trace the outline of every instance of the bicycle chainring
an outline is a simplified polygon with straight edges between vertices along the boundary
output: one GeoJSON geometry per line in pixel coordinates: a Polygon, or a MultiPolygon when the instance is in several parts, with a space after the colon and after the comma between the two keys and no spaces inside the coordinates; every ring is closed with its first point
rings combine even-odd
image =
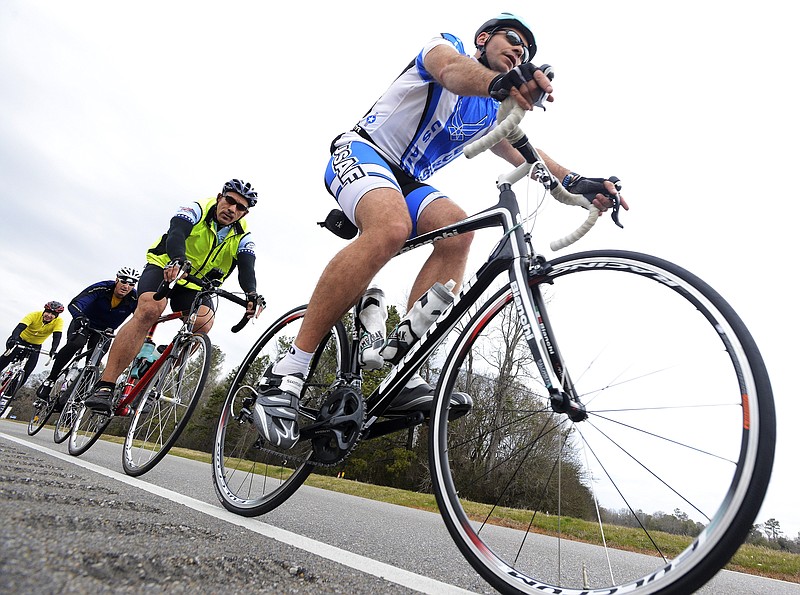
{"type": "Polygon", "coordinates": [[[334,389],[327,398],[317,417],[316,424],[320,424],[314,431],[311,440],[313,453],[308,462],[313,465],[332,466],[341,462],[346,458],[356,445],[361,437],[364,419],[363,399],[360,393],[352,387],[344,385],[334,389]]]}

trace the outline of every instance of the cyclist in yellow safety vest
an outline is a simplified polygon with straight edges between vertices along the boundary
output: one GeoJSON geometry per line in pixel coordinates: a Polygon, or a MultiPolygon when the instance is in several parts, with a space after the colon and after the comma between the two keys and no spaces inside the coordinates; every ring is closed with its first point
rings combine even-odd
{"type": "MultiPolygon", "coordinates": [[[[203,202],[181,207],[171,219],[169,229],[147,251],[147,262],[138,284],[139,303],[133,317],[120,330],[111,347],[106,368],[92,395],[84,403],[95,410],[110,413],[112,405],[112,392],[117,378],[136,356],[149,330],[166,308],[167,299],[154,300],[155,293],[162,283],[178,280],[168,299],[172,311],[189,310],[199,287],[183,279],[178,279],[184,263],[191,263],[191,275],[201,276],[218,267],[226,279],[238,266],[238,280],[248,299],[247,315],[254,316],[260,297],[256,292],[255,261],[255,244],[243,218],[257,202],[258,194],[249,184],[233,178],[224,185],[217,197],[203,202]]],[[[214,304],[210,298],[202,302],[193,330],[208,333],[213,324],[214,304]]]]}

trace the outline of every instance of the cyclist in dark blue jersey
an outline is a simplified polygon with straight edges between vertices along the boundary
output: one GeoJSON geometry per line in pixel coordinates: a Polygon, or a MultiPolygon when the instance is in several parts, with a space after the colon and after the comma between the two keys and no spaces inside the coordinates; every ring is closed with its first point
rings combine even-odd
{"type": "Polygon", "coordinates": [[[116,329],[136,310],[138,298],[135,286],[139,279],[139,273],[132,267],[123,267],[117,272],[115,280],[99,281],[87,287],[71,300],[68,306],[72,319],[67,332],[67,343],[58,351],[49,375],[37,390],[37,396],[41,399],[48,399],[54,383],[64,366],[88,343],[88,348],[92,350],[101,337],[97,334],[88,332],[89,327],[96,330],[116,329]]]}
{"type": "MultiPolygon", "coordinates": [[[[276,446],[291,447],[299,438],[296,419],[299,393],[313,352],[334,323],[359,300],[372,279],[409,238],[465,219],[466,213],[450,198],[425,182],[433,173],[462,154],[464,146],[495,128],[500,100],[510,97],[523,109],[530,110],[543,101],[552,101],[553,86],[544,72],[530,63],[537,49],[532,29],[518,16],[504,12],[480,26],[473,37],[477,50],[471,57],[458,37],[444,32],[429,41],[351,131],[338,136],[331,145],[332,156],[325,173],[325,184],[348,218],[359,228],[360,236],[331,259],[314,290],[298,334],[288,354],[268,370],[261,383],[253,420],[263,436],[276,446]]],[[[460,285],[473,235],[461,234],[436,242],[410,290],[408,309],[436,282],[444,283],[451,279],[460,285]]],[[[613,204],[606,194],[617,194],[613,184],[605,179],[584,179],[541,153],[549,169],[575,193],[591,193],[594,204],[603,211],[613,204]]],[[[434,389],[416,375],[390,406],[390,411],[429,411],[434,389]]],[[[491,150],[516,166],[525,161],[521,154],[505,139],[491,150]]],[[[467,395],[453,394],[457,408],[469,407],[471,401],[467,395]]]]}

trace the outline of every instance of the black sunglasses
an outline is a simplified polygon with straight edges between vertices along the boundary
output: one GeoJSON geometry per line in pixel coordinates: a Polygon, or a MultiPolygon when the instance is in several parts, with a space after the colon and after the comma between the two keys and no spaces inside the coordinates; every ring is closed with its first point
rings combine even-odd
{"type": "Polygon", "coordinates": [[[505,33],[506,40],[513,46],[521,46],[523,51],[521,59],[522,64],[527,62],[532,58],[528,44],[516,31],[508,29],[502,29],[491,32],[491,35],[501,32],[505,33]]]}
{"type": "Polygon", "coordinates": [[[236,210],[240,212],[248,212],[248,206],[242,204],[233,198],[227,195],[222,196],[229,205],[235,206],[236,210]]]}
{"type": "Polygon", "coordinates": [[[130,286],[132,286],[136,285],[136,281],[130,279],[126,279],[118,278],[117,280],[122,284],[130,286]]]}

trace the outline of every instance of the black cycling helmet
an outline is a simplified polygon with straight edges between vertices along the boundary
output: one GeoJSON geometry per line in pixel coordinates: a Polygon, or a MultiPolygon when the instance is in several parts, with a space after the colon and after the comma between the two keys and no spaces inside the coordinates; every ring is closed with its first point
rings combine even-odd
{"type": "Polygon", "coordinates": [[[138,271],[132,267],[122,267],[117,271],[116,276],[120,281],[126,282],[135,283],[139,281],[140,275],[138,271]]]}
{"type": "Polygon", "coordinates": [[[44,306],[44,311],[52,313],[58,315],[64,311],[64,305],[57,301],[53,300],[47,302],[44,306]]]}
{"type": "Polygon", "coordinates": [[[483,46],[478,46],[477,39],[481,33],[486,32],[491,33],[499,29],[512,28],[522,33],[528,43],[527,49],[528,53],[527,59],[522,61],[528,61],[532,59],[537,50],[535,39],[531,29],[522,18],[508,12],[503,12],[495,18],[489,20],[482,25],[475,33],[474,40],[475,44],[478,49],[483,50],[483,46]]]}
{"type": "Polygon", "coordinates": [[[232,191],[237,193],[244,197],[248,202],[249,207],[253,207],[256,205],[258,198],[257,192],[252,188],[250,182],[246,183],[238,179],[232,179],[224,184],[222,191],[223,193],[227,191],[232,191]]]}

